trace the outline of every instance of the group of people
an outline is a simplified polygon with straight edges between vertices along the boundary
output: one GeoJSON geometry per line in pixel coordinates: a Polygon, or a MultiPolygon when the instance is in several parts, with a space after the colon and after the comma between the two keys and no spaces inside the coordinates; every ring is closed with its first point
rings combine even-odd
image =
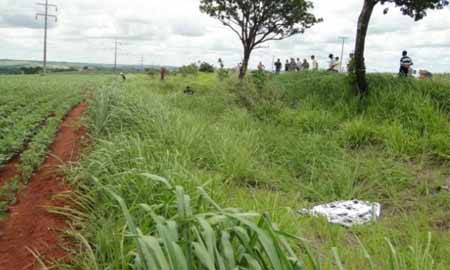
{"type": "MultiPolygon", "coordinates": [[[[286,60],[284,64],[284,72],[290,72],[312,70],[314,71],[319,70],[319,63],[314,55],[312,55],[309,62],[306,58],[302,60],[298,57],[295,61],[295,58],[291,58],[290,60],[286,60]]],[[[334,55],[330,53],[329,57],[329,61],[328,65],[327,70],[333,72],[339,72],[341,64],[339,57],[334,57],[334,55]]],[[[283,68],[283,64],[279,58],[274,64],[275,66],[275,70],[277,74],[281,73],[283,68]]],[[[262,68],[262,63],[261,62],[257,69],[260,69],[260,65],[262,68]]]]}
{"type": "MultiPolygon", "coordinates": [[[[296,61],[294,57],[285,61],[284,67],[284,71],[287,72],[299,71],[306,70],[318,70],[319,68],[319,64],[314,55],[313,54],[310,58],[310,62],[306,59],[301,60],[299,57],[296,61]]],[[[281,73],[283,66],[283,64],[279,58],[274,64],[275,66],[275,70],[277,74],[281,73]]]]}
{"type": "MultiPolygon", "coordinates": [[[[416,70],[412,69],[413,63],[412,59],[408,55],[408,51],[403,51],[401,60],[400,61],[400,67],[399,76],[402,77],[414,76],[418,79],[428,79],[432,78],[432,73],[428,71],[423,69],[416,70]]],[[[284,66],[284,72],[291,72],[307,70],[319,70],[319,64],[314,55],[311,55],[309,63],[307,59],[300,60],[300,58],[294,59],[286,60],[284,66]]],[[[342,65],[340,57],[336,57],[332,54],[329,54],[328,59],[328,65],[326,70],[330,72],[342,72],[342,65]]],[[[353,53],[351,53],[346,67],[348,72],[350,73],[355,71],[355,58],[353,53]]],[[[283,64],[279,58],[274,64],[275,66],[275,71],[277,74],[281,73],[283,68],[283,64]]],[[[264,66],[261,61],[258,66],[258,70],[265,70],[264,66]]]]}
{"type": "MultiPolygon", "coordinates": [[[[418,79],[430,79],[433,77],[432,73],[424,69],[414,70],[412,67],[414,64],[407,51],[403,51],[400,63],[399,76],[402,77],[414,76],[418,79]]],[[[311,70],[315,71],[319,70],[319,63],[314,55],[312,55],[309,62],[306,58],[302,60],[299,58],[293,58],[285,61],[284,68],[284,72],[294,72],[311,70]]],[[[330,72],[340,72],[342,69],[341,59],[331,54],[328,57],[328,66],[326,70],[330,72]]],[[[347,66],[347,71],[350,73],[354,71],[355,67],[355,58],[353,52],[349,56],[349,60],[347,66]]],[[[280,74],[283,68],[283,64],[280,59],[278,59],[274,64],[276,73],[280,74]]],[[[161,67],[160,72],[161,80],[165,79],[169,72],[167,68],[161,67]]],[[[262,62],[260,62],[257,67],[259,71],[265,71],[266,68],[262,62]]],[[[220,68],[224,69],[224,64],[222,59],[219,59],[220,68]]],[[[124,73],[120,73],[123,80],[127,79],[124,73]]],[[[239,64],[238,68],[242,68],[242,64],[239,64]]]]}

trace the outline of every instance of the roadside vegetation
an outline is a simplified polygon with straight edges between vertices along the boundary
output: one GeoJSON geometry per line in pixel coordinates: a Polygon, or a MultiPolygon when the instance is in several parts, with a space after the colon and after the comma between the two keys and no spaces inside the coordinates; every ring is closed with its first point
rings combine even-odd
{"type": "Polygon", "coordinates": [[[76,267],[83,269],[236,269],[300,269],[304,263],[304,269],[447,269],[449,262],[450,195],[445,188],[450,175],[448,164],[450,157],[450,94],[448,77],[439,77],[432,81],[401,80],[390,75],[370,75],[368,79],[372,90],[362,105],[346,76],[337,74],[304,72],[273,77],[258,73],[241,82],[236,78],[219,79],[212,75],[201,74],[171,77],[165,82],[143,75],[133,75],[125,82],[113,82],[96,91],[90,102],[88,123],[93,144],[80,166],[71,169],[83,215],[72,213],[85,252],[76,260],[76,267]],[[375,223],[350,229],[328,224],[326,220],[297,215],[298,209],[336,200],[355,198],[379,202],[384,206],[382,219],[375,223]],[[196,91],[194,96],[182,94],[187,85],[196,91]]]}

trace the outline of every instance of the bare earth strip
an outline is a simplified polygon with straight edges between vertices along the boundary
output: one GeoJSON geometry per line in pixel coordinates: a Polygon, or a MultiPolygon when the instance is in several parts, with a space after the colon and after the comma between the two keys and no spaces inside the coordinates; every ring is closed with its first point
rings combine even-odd
{"type": "MultiPolygon", "coordinates": [[[[50,214],[45,207],[50,205],[63,206],[64,202],[56,202],[53,198],[69,189],[64,183],[64,178],[59,171],[60,166],[67,163],[78,161],[85,130],[79,123],[80,118],[86,110],[87,106],[84,102],[73,109],[66,117],[62,123],[46,159],[41,167],[32,178],[28,186],[18,194],[18,201],[16,205],[10,208],[10,212],[8,218],[0,222],[0,270],[25,270],[38,269],[39,263],[30,251],[32,250],[45,257],[55,259],[64,259],[67,255],[62,246],[63,242],[58,233],[68,227],[63,217],[50,214]]],[[[0,174],[4,173],[9,175],[0,175],[0,179],[12,177],[8,171],[2,170],[0,174]]],[[[15,168],[16,163],[10,165],[15,168]]]]}

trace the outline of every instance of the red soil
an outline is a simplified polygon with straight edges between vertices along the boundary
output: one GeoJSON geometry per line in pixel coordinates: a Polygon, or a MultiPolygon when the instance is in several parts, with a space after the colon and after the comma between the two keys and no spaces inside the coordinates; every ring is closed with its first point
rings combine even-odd
{"type": "MultiPolygon", "coordinates": [[[[52,205],[64,206],[64,202],[56,202],[53,197],[68,190],[64,183],[64,178],[59,171],[60,165],[77,161],[80,153],[82,139],[85,134],[85,129],[79,125],[79,119],[88,107],[84,102],[71,111],[65,118],[53,143],[50,147],[50,152],[42,166],[35,174],[26,188],[18,194],[18,203],[10,209],[10,213],[6,220],[0,222],[0,270],[25,270],[38,269],[39,265],[37,261],[27,248],[31,249],[46,258],[59,259],[65,259],[67,255],[62,246],[63,241],[58,234],[69,226],[64,218],[49,213],[45,207],[52,205]]],[[[17,160],[8,165],[0,171],[0,182],[17,174],[16,166],[17,160]]]]}

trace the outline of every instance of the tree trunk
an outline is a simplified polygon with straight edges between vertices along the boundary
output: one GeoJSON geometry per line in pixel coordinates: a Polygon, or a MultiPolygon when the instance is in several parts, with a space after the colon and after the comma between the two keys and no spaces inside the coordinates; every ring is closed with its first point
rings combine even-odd
{"type": "Polygon", "coordinates": [[[249,47],[245,46],[244,47],[244,56],[240,71],[239,78],[242,79],[245,77],[247,72],[250,58],[251,53],[251,49],[249,47]]]}
{"type": "Polygon", "coordinates": [[[355,56],[356,82],[356,87],[359,95],[363,96],[367,94],[368,90],[368,85],[366,77],[366,70],[364,53],[365,49],[365,42],[369,24],[372,13],[376,4],[376,0],[365,0],[364,5],[359,18],[357,32],[355,50],[355,56]]]}

